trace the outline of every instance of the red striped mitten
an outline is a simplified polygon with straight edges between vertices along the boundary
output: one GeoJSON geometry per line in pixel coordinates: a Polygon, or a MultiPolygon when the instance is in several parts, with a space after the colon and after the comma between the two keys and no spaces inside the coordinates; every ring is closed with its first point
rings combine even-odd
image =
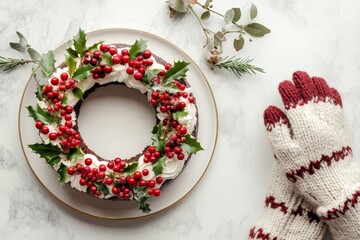
{"type": "Polygon", "coordinates": [[[352,153],[346,131],[342,108],[342,104],[340,96],[336,90],[328,86],[324,79],[315,77],[311,78],[304,72],[295,72],[293,76],[293,82],[285,81],[279,85],[279,91],[286,109],[285,114],[278,108],[271,106],[266,109],[264,115],[265,123],[268,130],[268,135],[275,155],[288,180],[294,183],[305,199],[317,209],[317,214],[328,224],[335,239],[360,240],[360,206],[358,202],[360,195],[360,169],[358,165],[352,158],[352,153]]]}
{"type": "Polygon", "coordinates": [[[326,227],[324,223],[320,221],[319,217],[311,210],[310,205],[305,202],[302,196],[298,193],[293,184],[286,180],[285,176],[278,163],[274,163],[270,189],[269,194],[265,200],[266,207],[261,218],[251,230],[250,229],[249,239],[272,240],[322,240],[326,227]]]}

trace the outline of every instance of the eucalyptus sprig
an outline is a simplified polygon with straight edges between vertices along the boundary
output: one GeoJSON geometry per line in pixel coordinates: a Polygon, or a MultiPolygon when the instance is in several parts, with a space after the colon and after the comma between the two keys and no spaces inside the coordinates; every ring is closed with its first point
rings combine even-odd
{"type": "Polygon", "coordinates": [[[205,0],[205,3],[201,3],[197,0],[167,0],[166,3],[168,4],[170,11],[170,17],[173,17],[178,14],[184,14],[191,12],[199,24],[205,37],[206,41],[203,47],[207,49],[210,53],[208,60],[212,70],[216,67],[225,69],[234,73],[238,78],[244,74],[256,74],[256,72],[264,72],[263,69],[250,64],[253,60],[248,58],[242,58],[233,56],[231,57],[228,56],[223,59],[221,56],[223,53],[223,43],[227,41],[227,38],[233,38],[233,46],[235,51],[238,52],[245,46],[245,37],[251,42],[253,41],[252,37],[261,37],[271,33],[270,29],[259,23],[253,21],[257,16],[258,13],[256,5],[252,4],[250,10],[250,22],[245,24],[240,24],[239,21],[241,20],[242,12],[240,8],[234,7],[228,10],[223,14],[213,9],[213,0],[205,0]],[[214,31],[205,26],[205,22],[213,15],[220,17],[224,20],[224,25],[220,30],[214,31]],[[204,11],[199,15],[195,9],[196,6],[204,11]]]}

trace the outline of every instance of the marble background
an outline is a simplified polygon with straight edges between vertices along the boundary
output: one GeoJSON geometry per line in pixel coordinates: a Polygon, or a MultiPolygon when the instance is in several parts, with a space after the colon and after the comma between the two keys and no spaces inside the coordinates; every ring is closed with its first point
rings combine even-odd
{"type": "MultiPolygon", "coordinates": [[[[17,39],[15,31],[21,31],[35,48],[42,52],[54,48],[72,36],[80,26],[88,31],[104,28],[118,27],[133,28],[151,32],[163,37],[176,44],[194,58],[205,72],[215,94],[219,112],[219,142],[213,161],[205,176],[194,192],[174,207],[160,214],[140,220],[124,221],[107,221],[91,218],[71,210],[54,199],[43,189],[32,174],[24,159],[19,142],[17,130],[17,115],[21,95],[31,70],[30,65],[9,73],[0,73],[0,239],[46,239],[123,238],[130,239],[246,239],[249,227],[259,218],[268,186],[272,161],[272,156],[266,137],[262,121],[262,111],[269,104],[280,104],[277,86],[280,81],[290,78],[293,71],[300,69],[308,71],[312,75],[324,76],[342,94],[347,122],[355,155],[360,152],[360,133],[355,130],[360,128],[360,80],[360,23],[359,19],[360,1],[312,1],[308,0],[300,1],[289,0],[255,1],[259,12],[258,21],[267,25],[273,31],[269,36],[247,43],[240,55],[255,58],[255,63],[266,70],[266,74],[246,76],[239,80],[227,72],[209,70],[201,47],[204,39],[196,20],[190,14],[177,21],[168,18],[166,5],[163,0],[144,1],[137,0],[127,1],[93,0],[31,1],[1,0],[0,17],[0,28],[1,36],[0,55],[22,57],[10,49],[8,43],[17,39]]],[[[252,1],[215,0],[215,8],[221,12],[235,6],[241,7],[245,17],[252,1]]],[[[223,23],[220,19],[207,24],[215,30],[223,23]]]]}

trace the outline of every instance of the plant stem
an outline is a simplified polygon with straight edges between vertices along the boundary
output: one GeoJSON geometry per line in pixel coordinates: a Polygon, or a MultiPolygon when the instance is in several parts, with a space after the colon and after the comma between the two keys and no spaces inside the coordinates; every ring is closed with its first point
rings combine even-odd
{"type": "Polygon", "coordinates": [[[211,39],[209,35],[209,33],[215,34],[210,30],[208,29],[203,25],[199,16],[193,9],[190,5],[190,9],[189,7],[190,10],[194,15],[198,21],[200,25],[201,26],[207,40],[207,44],[206,42],[205,47],[210,40],[211,42],[211,39]]]}

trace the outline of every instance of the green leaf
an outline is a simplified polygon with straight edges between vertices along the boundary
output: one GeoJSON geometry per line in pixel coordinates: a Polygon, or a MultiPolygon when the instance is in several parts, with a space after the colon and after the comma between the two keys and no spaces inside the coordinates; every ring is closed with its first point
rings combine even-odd
{"type": "Polygon", "coordinates": [[[41,69],[44,76],[48,77],[48,78],[56,71],[55,64],[56,61],[54,57],[53,51],[48,51],[47,53],[42,55],[39,64],[41,69]]]}
{"type": "Polygon", "coordinates": [[[164,156],[160,158],[153,164],[153,170],[156,176],[162,173],[163,170],[165,166],[166,156],[164,156]]]}
{"type": "Polygon", "coordinates": [[[19,43],[10,42],[11,49],[12,48],[20,52],[24,52],[26,49],[26,47],[19,43]]]}
{"type": "Polygon", "coordinates": [[[106,185],[102,182],[93,182],[96,187],[97,187],[97,191],[102,192],[104,195],[105,196],[109,194],[110,194],[109,190],[106,185]]]}
{"type": "Polygon", "coordinates": [[[35,93],[36,98],[40,101],[42,101],[44,98],[42,90],[43,89],[45,85],[43,85],[37,84],[37,89],[35,93]]]}
{"type": "Polygon", "coordinates": [[[188,115],[188,112],[186,110],[183,110],[175,112],[172,114],[174,119],[177,120],[181,117],[184,117],[188,115]]]}
{"type": "Polygon", "coordinates": [[[174,64],[165,74],[163,78],[163,82],[165,83],[167,82],[171,82],[175,80],[177,80],[183,77],[186,77],[186,73],[189,69],[186,67],[191,63],[189,63],[182,61],[176,61],[178,62],[174,62],[174,64]]]}
{"type": "Polygon", "coordinates": [[[205,20],[209,19],[210,15],[210,11],[206,11],[201,14],[201,19],[205,21],[205,20]]]}
{"type": "Polygon", "coordinates": [[[80,57],[84,57],[83,56],[86,50],[86,35],[84,31],[80,28],[78,32],[73,38],[74,44],[73,42],[76,52],[79,53],[80,57]]]}
{"type": "Polygon", "coordinates": [[[71,48],[67,48],[66,50],[69,55],[74,58],[78,58],[78,54],[75,50],[71,48]]]}
{"type": "Polygon", "coordinates": [[[104,41],[102,40],[100,41],[95,43],[86,50],[89,51],[93,52],[97,50],[98,50],[98,45],[104,43],[104,41]]]}
{"type": "Polygon", "coordinates": [[[123,172],[125,173],[129,173],[127,174],[131,175],[137,170],[138,166],[138,162],[133,162],[129,164],[124,168],[123,172]]]}
{"type": "Polygon", "coordinates": [[[30,47],[27,49],[29,56],[30,54],[31,59],[35,61],[39,61],[41,59],[41,55],[34,49],[30,47]]]}
{"type": "Polygon", "coordinates": [[[233,22],[236,22],[240,20],[241,16],[241,12],[240,8],[233,8],[234,12],[233,22]]]}
{"type": "Polygon", "coordinates": [[[77,67],[77,62],[71,55],[67,55],[66,58],[66,60],[65,61],[68,68],[68,71],[70,75],[71,77],[72,75],[75,71],[77,67]]]}
{"type": "Polygon", "coordinates": [[[182,13],[186,13],[189,9],[190,5],[188,0],[168,0],[167,2],[168,6],[178,12],[182,13]]]}
{"type": "Polygon", "coordinates": [[[101,61],[106,65],[113,65],[112,58],[111,54],[108,52],[104,52],[106,53],[103,53],[101,57],[101,61]]]}
{"type": "Polygon", "coordinates": [[[59,175],[58,179],[61,184],[65,183],[66,179],[67,171],[67,166],[62,163],[61,164],[58,170],[57,171],[57,172],[59,175]]]}
{"type": "Polygon", "coordinates": [[[220,31],[219,31],[213,36],[216,38],[220,41],[221,41],[221,42],[225,40],[225,35],[220,31]]]}
{"type": "Polygon", "coordinates": [[[150,205],[147,201],[147,200],[149,196],[147,192],[147,188],[141,187],[137,187],[133,189],[133,194],[134,198],[137,202],[139,207],[140,208],[138,209],[143,211],[143,213],[147,213],[151,211],[150,206],[150,205]]]}
{"type": "Polygon", "coordinates": [[[77,89],[72,90],[72,92],[76,98],[77,98],[83,101],[84,99],[83,98],[83,94],[84,94],[82,90],[79,88],[75,88],[77,89]]]}
{"type": "Polygon", "coordinates": [[[61,102],[62,104],[66,104],[68,100],[67,96],[65,95],[63,95],[61,102]]]}
{"type": "Polygon", "coordinates": [[[132,45],[130,49],[129,54],[130,59],[133,59],[140,55],[145,49],[146,51],[147,45],[147,41],[142,39],[138,40],[136,40],[136,42],[132,45]]]}
{"type": "Polygon", "coordinates": [[[74,148],[72,148],[69,153],[68,156],[68,160],[73,161],[71,160],[76,160],[80,158],[83,158],[84,156],[84,155],[80,148],[78,147],[74,148]]]}
{"type": "Polygon", "coordinates": [[[87,65],[82,65],[74,72],[73,76],[72,76],[75,81],[79,82],[88,78],[88,77],[91,73],[91,71],[94,67],[89,64],[87,65]]]}
{"type": "Polygon", "coordinates": [[[186,135],[186,140],[181,144],[181,148],[185,151],[190,154],[191,153],[196,154],[198,151],[203,150],[204,150],[201,146],[199,142],[198,142],[196,138],[194,138],[189,134],[186,135]]]}
{"type": "Polygon", "coordinates": [[[257,15],[257,8],[255,4],[253,3],[252,3],[250,11],[250,16],[252,21],[257,15]]]}
{"type": "Polygon", "coordinates": [[[55,118],[48,112],[42,108],[37,104],[35,108],[33,106],[29,106],[27,107],[30,117],[31,117],[36,121],[40,121],[47,124],[50,124],[55,122],[55,118]]]}
{"type": "Polygon", "coordinates": [[[224,19],[226,23],[228,23],[232,22],[235,16],[235,11],[232,9],[228,9],[230,10],[227,10],[224,16],[224,19]]]}
{"type": "Polygon", "coordinates": [[[57,164],[61,161],[61,157],[59,156],[56,156],[52,157],[47,157],[45,158],[47,163],[52,166],[56,165],[57,164]]]}
{"type": "Polygon", "coordinates": [[[40,157],[47,159],[47,160],[52,158],[55,157],[59,156],[60,152],[61,154],[61,149],[56,145],[51,144],[53,143],[44,144],[46,143],[38,143],[34,144],[28,145],[31,150],[32,148],[32,151],[40,155],[40,157]]]}
{"type": "Polygon", "coordinates": [[[160,152],[162,152],[165,146],[165,140],[163,136],[164,127],[160,124],[157,125],[155,125],[152,131],[153,136],[152,137],[154,147],[160,152]]]}
{"type": "Polygon", "coordinates": [[[240,51],[243,47],[245,42],[243,37],[240,35],[239,37],[235,38],[233,44],[234,48],[236,51],[240,51]]]}
{"type": "Polygon", "coordinates": [[[271,30],[262,25],[258,23],[250,23],[252,24],[248,24],[244,29],[246,32],[252,36],[257,37],[261,37],[271,32],[271,30]]]}
{"type": "Polygon", "coordinates": [[[19,33],[21,32],[16,31],[17,36],[18,34],[19,39],[19,43],[24,46],[28,46],[28,43],[26,39],[23,35],[24,34],[19,33]]]}
{"type": "Polygon", "coordinates": [[[152,79],[158,75],[161,70],[159,69],[147,69],[147,71],[146,71],[142,80],[142,81],[145,85],[147,88],[151,88],[153,86],[153,82],[152,79]]]}

